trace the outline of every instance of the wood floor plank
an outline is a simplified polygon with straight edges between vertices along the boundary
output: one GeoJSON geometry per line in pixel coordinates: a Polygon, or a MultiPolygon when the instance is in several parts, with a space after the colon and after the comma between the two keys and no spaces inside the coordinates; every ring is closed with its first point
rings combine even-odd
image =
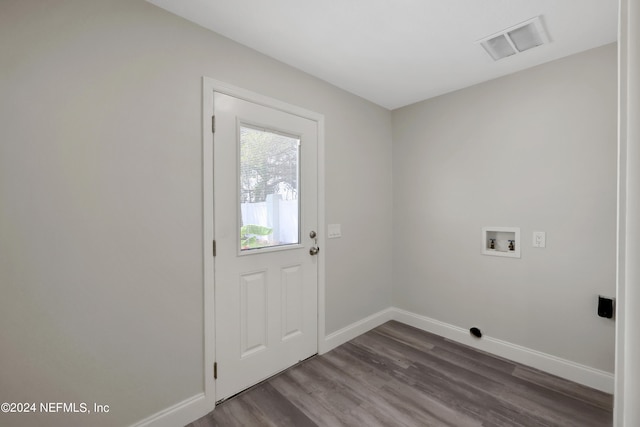
{"type": "Polygon", "coordinates": [[[315,396],[307,391],[301,384],[297,383],[295,378],[290,377],[286,375],[281,375],[269,381],[278,389],[283,396],[296,406],[312,420],[322,420],[322,423],[315,423],[318,425],[331,425],[338,426],[343,425],[338,418],[338,410],[344,411],[346,408],[334,408],[330,406],[327,407],[322,401],[318,401],[315,396]]]}
{"type": "Polygon", "coordinates": [[[376,333],[388,336],[400,343],[411,346],[422,351],[427,351],[433,349],[436,345],[442,341],[442,338],[432,334],[431,335],[423,334],[417,334],[410,330],[404,330],[399,328],[400,322],[390,321],[375,329],[376,333]],[[429,339],[429,338],[433,338],[433,342],[429,339]]]}
{"type": "Polygon", "coordinates": [[[456,410],[449,405],[449,402],[443,402],[433,395],[422,391],[406,383],[399,381],[388,384],[384,389],[384,398],[388,401],[390,406],[397,406],[403,408],[411,416],[414,421],[413,425],[417,426],[432,425],[439,425],[457,427],[473,427],[482,426],[481,421],[456,410]]]}
{"type": "Polygon", "coordinates": [[[375,366],[362,363],[360,359],[350,351],[355,346],[349,345],[343,345],[322,356],[323,357],[343,372],[347,372],[358,384],[363,384],[374,390],[378,390],[394,378],[375,366]]]}
{"type": "Polygon", "coordinates": [[[261,421],[265,425],[271,425],[275,427],[283,426],[313,427],[317,425],[297,407],[276,390],[269,382],[261,384],[245,396],[247,399],[247,403],[251,410],[261,421]]]}
{"type": "Polygon", "coordinates": [[[612,425],[612,396],[492,355],[392,320],[338,347],[330,352],[303,362],[219,405],[208,415],[192,423],[187,427],[242,426],[310,427],[321,426],[481,427],[607,427],[612,425]]]}
{"type": "Polygon", "coordinates": [[[589,404],[605,410],[611,408],[613,404],[613,396],[567,380],[540,371],[531,367],[518,366],[514,371],[513,375],[529,382],[566,395],[584,401],[589,404]]]}

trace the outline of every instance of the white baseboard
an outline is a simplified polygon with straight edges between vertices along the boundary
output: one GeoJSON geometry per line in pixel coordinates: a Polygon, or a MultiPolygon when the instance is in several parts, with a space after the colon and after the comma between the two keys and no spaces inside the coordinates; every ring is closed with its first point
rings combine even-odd
{"type": "Polygon", "coordinates": [[[132,425],[131,427],[170,427],[183,426],[192,422],[198,419],[212,411],[214,406],[214,402],[208,402],[204,393],[200,393],[174,405],[156,413],[132,425]]]}
{"type": "Polygon", "coordinates": [[[396,308],[391,308],[392,319],[481,350],[540,370],[607,393],[614,393],[614,374],[596,369],[554,356],[494,338],[485,335],[480,339],[472,338],[468,330],[424,316],[396,308]]]}
{"type": "MultiPolygon", "coordinates": [[[[319,355],[325,353],[349,341],[390,320],[395,320],[478,349],[549,373],[608,393],[614,393],[614,374],[596,369],[554,356],[484,335],[480,340],[472,338],[466,329],[394,307],[389,307],[330,334],[320,341],[319,355]]],[[[185,425],[209,413],[214,408],[214,402],[208,402],[203,392],[163,410],[131,426],[132,427],[172,427],[185,425]]]]}
{"type": "Polygon", "coordinates": [[[381,325],[386,322],[393,319],[394,308],[388,308],[383,310],[345,327],[326,336],[320,345],[319,354],[323,354],[342,344],[343,344],[356,337],[363,334],[376,327],[381,325]]]}

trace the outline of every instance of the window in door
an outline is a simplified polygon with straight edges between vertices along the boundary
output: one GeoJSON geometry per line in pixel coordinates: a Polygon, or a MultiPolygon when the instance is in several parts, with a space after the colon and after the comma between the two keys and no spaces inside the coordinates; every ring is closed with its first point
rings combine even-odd
{"type": "Polygon", "coordinates": [[[241,252],[247,253],[254,250],[300,244],[299,218],[300,212],[299,200],[300,154],[300,138],[275,131],[261,128],[240,122],[239,137],[240,165],[239,169],[240,207],[240,216],[239,245],[241,252]]]}

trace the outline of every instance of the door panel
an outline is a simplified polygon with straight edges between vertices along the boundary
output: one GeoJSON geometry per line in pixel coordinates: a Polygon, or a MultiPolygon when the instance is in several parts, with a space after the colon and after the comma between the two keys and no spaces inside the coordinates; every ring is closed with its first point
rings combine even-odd
{"type": "Polygon", "coordinates": [[[315,121],[219,93],[214,93],[214,108],[216,127],[214,138],[214,230],[217,252],[214,262],[216,358],[218,373],[216,384],[216,399],[222,400],[259,382],[317,352],[317,257],[309,253],[316,241],[309,237],[311,231],[317,230],[317,125],[315,121]]]}
{"type": "Polygon", "coordinates": [[[302,333],[303,326],[302,307],[305,304],[303,300],[304,296],[303,288],[302,265],[287,267],[282,269],[282,337],[283,341],[294,338],[302,333]]]}
{"type": "Polygon", "coordinates": [[[256,352],[266,349],[267,345],[267,327],[268,323],[267,314],[268,309],[267,296],[266,272],[260,272],[240,276],[240,322],[241,342],[242,344],[240,357],[244,358],[256,352]]]}

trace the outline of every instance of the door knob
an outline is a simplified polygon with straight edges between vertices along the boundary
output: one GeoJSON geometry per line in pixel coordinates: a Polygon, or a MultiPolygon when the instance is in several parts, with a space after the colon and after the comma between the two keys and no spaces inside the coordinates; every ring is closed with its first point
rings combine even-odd
{"type": "Polygon", "coordinates": [[[317,245],[317,234],[316,232],[312,230],[309,234],[310,238],[314,239],[314,244],[310,249],[309,251],[310,255],[314,256],[317,255],[320,249],[319,248],[317,245]]]}

